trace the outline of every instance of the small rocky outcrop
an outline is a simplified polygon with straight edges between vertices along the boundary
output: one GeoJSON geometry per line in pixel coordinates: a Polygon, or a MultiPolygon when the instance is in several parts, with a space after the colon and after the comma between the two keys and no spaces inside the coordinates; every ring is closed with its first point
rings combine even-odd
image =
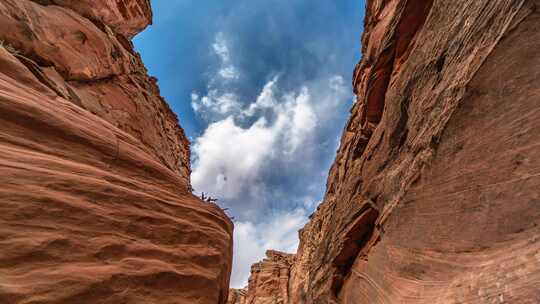
{"type": "Polygon", "coordinates": [[[228,304],[289,304],[289,289],[290,273],[291,267],[294,262],[294,255],[272,250],[266,251],[266,258],[262,261],[252,265],[251,272],[247,288],[240,290],[230,290],[228,304]]]}
{"type": "Polygon", "coordinates": [[[226,303],[232,259],[232,223],[217,205],[202,201],[191,194],[189,156],[189,143],[174,114],[160,95],[155,79],[148,76],[139,56],[134,50],[130,38],[150,24],[152,16],[148,0],[72,0],[2,0],[0,8],[0,185],[0,303],[108,303],[112,304],[125,303],[226,303]]]}

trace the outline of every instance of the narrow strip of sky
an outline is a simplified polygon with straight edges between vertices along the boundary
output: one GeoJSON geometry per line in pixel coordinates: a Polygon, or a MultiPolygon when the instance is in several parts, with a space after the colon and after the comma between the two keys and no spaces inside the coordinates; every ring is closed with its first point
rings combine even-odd
{"type": "Polygon", "coordinates": [[[135,38],[135,44],[151,74],[158,78],[162,94],[180,118],[181,124],[192,141],[193,183],[196,190],[208,192],[235,216],[235,254],[232,285],[239,288],[245,284],[252,263],[263,257],[266,249],[294,251],[298,243],[297,232],[321,199],[325,188],[326,177],[353,99],[350,81],[353,68],[360,57],[360,37],[364,7],[363,0],[318,1],[308,0],[246,0],[228,1],[152,0],[155,24],[135,38]]]}

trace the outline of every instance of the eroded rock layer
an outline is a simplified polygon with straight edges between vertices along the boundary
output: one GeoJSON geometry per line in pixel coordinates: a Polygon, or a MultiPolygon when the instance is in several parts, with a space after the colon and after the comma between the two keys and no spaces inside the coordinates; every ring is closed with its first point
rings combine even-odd
{"type": "Polygon", "coordinates": [[[260,262],[252,265],[251,272],[247,288],[242,290],[231,289],[230,291],[228,304],[289,304],[289,293],[290,271],[294,261],[294,255],[272,250],[266,251],[266,258],[260,262]]]}
{"type": "Polygon", "coordinates": [[[0,303],[226,303],[232,255],[232,223],[215,204],[203,202],[191,195],[189,159],[189,144],[174,114],[159,94],[155,79],[148,76],[139,56],[133,49],[130,38],[151,23],[150,5],[147,0],[115,1],[50,1],[2,0],[0,6],[0,226],[0,303]]]}
{"type": "Polygon", "coordinates": [[[540,112],[540,0],[419,1],[385,0],[369,0],[367,4],[362,60],[355,69],[353,84],[357,99],[341,140],[341,145],[329,175],[325,199],[300,234],[301,242],[292,268],[289,289],[291,303],[538,303],[540,299],[540,112]]]}

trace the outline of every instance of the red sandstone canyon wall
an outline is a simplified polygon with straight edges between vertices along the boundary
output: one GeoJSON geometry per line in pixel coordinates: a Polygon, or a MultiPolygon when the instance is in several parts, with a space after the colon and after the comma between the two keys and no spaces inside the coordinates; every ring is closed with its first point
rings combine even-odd
{"type": "Polygon", "coordinates": [[[217,205],[201,201],[191,194],[190,177],[189,143],[174,114],[160,95],[155,79],[149,77],[130,39],[152,22],[149,0],[44,0],[1,0],[0,8],[0,303],[187,303],[226,303],[232,259],[232,223],[217,205]]]}
{"type": "Polygon", "coordinates": [[[355,69],[353,85],[357,98],[342,137],[341,144],[329,175],[325,199],[300,233],[300,245],[291,269],[289,284],[289,302],[297,304],[360,303],[540,303],[540,108],[540,0],[417,1],[369,0],[367,4],[362,59],[355,69]]]}

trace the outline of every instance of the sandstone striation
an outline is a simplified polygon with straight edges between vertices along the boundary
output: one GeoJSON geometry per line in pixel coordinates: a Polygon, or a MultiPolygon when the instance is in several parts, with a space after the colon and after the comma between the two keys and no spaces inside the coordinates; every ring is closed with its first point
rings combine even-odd
{"type": "Polygon", "coordinates": [[[329,175],[325,199],[300,233],[300,245],[291,269],[288,290],[290,303],[441,303],[536,303],[540,301],[540,127],[540,0],[419,1],[367,0],[363,49],[363,58],[354,71],[353,85],[357,98],[342,137],[341,144],[329,175]]]}
{"type": "Polygon", "coordinates": [[[161,97],[155,79],[149,77],[130,39],[150,23],[152,14],[148,0],[85,1],[55,0],[42,1],[4,0],[0,3],[0,240],[0,303],[187,303],[226,303],[232,259],[232,223],[217,205],[199,200],[191,194],[189,156],[189,143],[178,123],[177,117],[161,97]]]}

